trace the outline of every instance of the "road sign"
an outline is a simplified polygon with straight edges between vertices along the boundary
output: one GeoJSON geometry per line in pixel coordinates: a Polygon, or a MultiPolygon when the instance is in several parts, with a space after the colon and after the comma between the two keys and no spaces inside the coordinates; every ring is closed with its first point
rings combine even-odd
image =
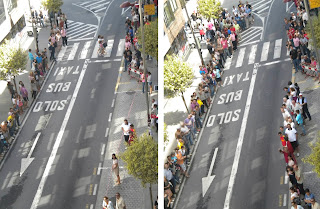
{"type": "Polygon", "coordinates": [[[318,0],[309,0],[310,9],[314,9],[320,7],[320,1],[318,0]]]}
{"type": "Polygon", "coordinates": [[[155,15],[155,8],[154,4],[148,4],[150,5],[145,5],[144,8],[144,12],[148,14],[149,15],[155,15]]]}

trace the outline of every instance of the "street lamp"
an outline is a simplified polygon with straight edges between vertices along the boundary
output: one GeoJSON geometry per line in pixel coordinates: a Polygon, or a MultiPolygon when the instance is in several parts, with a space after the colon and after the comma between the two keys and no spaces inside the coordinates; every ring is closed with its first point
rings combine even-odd
{"type": "Polygon", "coordinates": [[[35,46],[38,54],[39,50],[38,43],[38,34],[37,29],[35,24],[34,26],[34,21],[32,15],[32,11],[31,7],[30,0],[28,0],[30,13],[31,21],[32,23],[33,33],[35,40],[35,46]]]}

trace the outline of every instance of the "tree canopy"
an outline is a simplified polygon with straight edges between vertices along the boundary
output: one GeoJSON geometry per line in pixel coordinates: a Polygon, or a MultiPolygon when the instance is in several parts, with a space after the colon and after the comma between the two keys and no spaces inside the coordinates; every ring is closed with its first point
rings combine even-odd
{"type": "Polygon", "coordinates": [[[148,133],[144,133],[139,137],[128,147],[126,151],[121,154],[120,157],[125,163],[125,166],[129,174],[140,180],[143,187],[145,187],[148,183],[152,184],[157,183],[158,179],[158,145],[148,133]]]}
{"type": "MultiPolygon", "coordinates": [[[[320,15],[317,16],[319,17],[311,17],[313,21],[313,26],[315,34],[316,44],[317,44],[317,48],[320,49],[320,15]]],[[[311,38],[312,38],[311,34],[313,33],[311,33],[310,20],[306,26],[306,32],[308,33],[308,37],[311,38]]],[[[313,42],[312,40],[311,44],[312,42],[312,44],[314,48],[313,42]]]]}
{"type": "Polygon", "coordinates": [[[190,66],[185,62],[183,62],[180,58],[175,55],[172,56],[168,55],[165,60],[164,63],[164,93],[166,97],[171,98],[175,97],[176,96],[180,93],[182,93],[188,88],[191,86],[194,76],[194,74],[191,66],[190,66]]]}
{"type": "Polygon", "coordinates": [[[15,76],[25,69],[28,61],[27,54],[18,44],[6,40],[1,46],[0,44],[0,79],[2,80],[6,80],[11,78],[11,76],[15,76]]]}
{"type": "MultiPolygon", "coordinates": [[[[158,60],[158,19],[154,19],[156,20],[149,22],[149,24],[145,24],[144,27],[144,32],[145,46],[145,50],[147,54],[158,60]]],[[[141,28],[140,26],[138,36],[139,44],[143,44],[141,42],[141,28]]]]}
{"type": "Polygon", "coordinates": [[[216,19],[218,18],[221,11],[222,11],[221,2],[218,0],[198,0],[198,5],[197,10],[200,15],[205,18],[209,20],[210,19],[216,19]]]}
{"type": "Polygon", "coordinates": [[[309,144],[309,145],[311,149],[311,154],[303,159],[304,162],[308,163],[313,166],[313,170],[316,174],[317,172],[318,177],[320,177],[320,138],[318,133],[318,139],[316,143],[314,144],[309,144]]]}
{"type": "Polygon", "coordinates": [[[42,3],[42,4],[44,7],[46,9],[51,12],[51,11],[54,12],[58,12],[62,5],[63,5],[63,1],[61,0],[43,0],[42,3]]]}

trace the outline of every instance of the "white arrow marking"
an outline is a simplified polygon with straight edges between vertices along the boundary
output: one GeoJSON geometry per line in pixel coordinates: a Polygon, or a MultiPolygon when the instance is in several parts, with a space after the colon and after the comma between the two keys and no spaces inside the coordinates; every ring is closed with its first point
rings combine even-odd
{"type": "Polygon", "coordinates": [[[27,158],[22,158],[21,161],[20,178],[22,176],[26,169],[27,169],[34,159],[35,158],[31,158],[31,156],[34,150],[39,138],[41,134],[41,133],[40,131],[37,135],[35,140],[27,156],[27,158]]]}
{"type": "Polygon", "coordinates": [[[128,7],[127,9],[122,8],[122,14],[120,15],[122,15],[130,9],[132,7],[128,7]]]}
{"type": "Polygon", "coordinates": [[[212,182],[215,177],[215,175],[211,176],[212,171],[214,166],[215,161],[217,156],[218,148],[215,148],[215,149],[213,157],[209,170],[207,177],[203,177],[202,180],[202,191],[203,197],[204,197],[212,182]]]}

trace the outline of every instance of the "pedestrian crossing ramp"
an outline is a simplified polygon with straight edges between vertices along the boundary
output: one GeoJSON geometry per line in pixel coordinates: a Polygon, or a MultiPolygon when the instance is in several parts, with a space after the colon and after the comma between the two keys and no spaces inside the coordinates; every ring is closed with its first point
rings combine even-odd
{"type": "Polygon", "coordinates": [[[73,42],[73,44],[64,47],[62,46],[57,56],[57,61],[64,62],[75,60],[81,60],[88,59],[91,55],[91,59],[96,59],[116,57],[111,61],[120,61],[124,51],[125,40],[121,39],[115,44],[115,39],[111,39],[107,41],[108,46],[106,48],[104,56],[98,56],[98,50],[99,46],[98,42],[94,40],[90,40],[85,42],[73,42]]]}

